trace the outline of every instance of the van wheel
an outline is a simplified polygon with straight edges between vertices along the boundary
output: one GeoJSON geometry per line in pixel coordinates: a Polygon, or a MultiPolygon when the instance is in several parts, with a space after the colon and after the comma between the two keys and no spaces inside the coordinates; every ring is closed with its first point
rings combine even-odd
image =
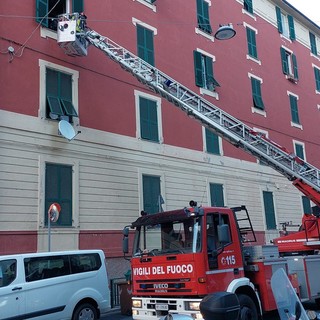
{"type": "Polygon", "coordinates": [[[98,319],[98,315],[97,310],[92,304],[88,303],[84,303],[79,305],[75,308],[72,320],[96,320],[98,319]]]}
{"type": "Polygon", "coordinates": [[[240,320],[257,320],[259,319],[258,314],[258,312],[255,304],[252,299],[248,296],[243,294],[239,294],[238,296],[240,307],[240,320]]]}

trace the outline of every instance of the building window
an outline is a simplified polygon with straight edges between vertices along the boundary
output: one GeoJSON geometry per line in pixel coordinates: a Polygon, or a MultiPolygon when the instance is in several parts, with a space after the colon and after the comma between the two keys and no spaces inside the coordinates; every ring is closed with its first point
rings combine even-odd
{"type": "Polygon", "coordinates": [[[220,145],[219,136],[217,135],[211,131],[209,129],[205,128],[205,132],[206,150],[207,152],[213,154],[217,155],[221,155],[220,149],[220,145]]]}
{"type": "Polygon", "coordinates": [[[215,91],[214,90],[216,86],[220,86],[219,84],[214,77],[213,70],[213,59],[210,57],[205,55],[200,52],[195,50],[194,53],[194,58],[195,78],[195,82],[197,86],[211,91],[215,91]]]}
{"type": "Polygon", "coordinates": [[[43,119],[66,120],[77,125],[79,124],[78,111],[78,84],[79,72],[56,64],[39,59],[40,75],[40,99],[39,103],[40,107],[39,112],[39,116],[43,119]]]}
{"type": "Polygon", "coordinates": [[[266,223],[266,228],[267,230],[271,230],[276,229],[276,224],[275,211],[273,197],[273,193],[268,191],[263,191],[263,199],[265,215],[266,223]]]}
{"type": "Polygon", "coordinates": [[[298,100],[297,96],[296,96],[289,94],[290,107],[291,113],[291,118],[293,123],[296,124],[300,124],[298,108],[298,100]]]}
{"type": "Polygon", "coordinates": [[[312,214],[312,210],[310,202],[310,199],[308,197],[304,196],[302,196],[302,200],[303,212],[305,214],[312,214]]]}
{"type": "Polygon", "coordinates": [[[52,69],[48,68],[46,70],[46,118],[57,119],[61,120],[62,119],[72,122],[73,117],[79,117],[73,105],[72,100],[72,75],[52,69]]]}
{"type": "Polygon", "coordinates": [[[44,216],[45,225],[48,226],[48,215],[47,213],[49,208],[52,203],[58,203],[61,207],[61,213],[57,222],[51,222],[52,227],[67,227],[72,226],[72,183],[73,168],[71,165],[67,165],[50,163],[45,163],[45,206],[44,210],[45,218],[44,216]]]}
{"type": "Polygon", "coordinates": [[[279,7],[276,7],[276,11],[277,23],[279,33],[283,34],[286,37],[292,39],[290,40],[295,40],[295,33],[294,20],[292,16],[284,14],[279,7]]]}
{"type": "Polygon", "coordinates": [[[299,157],[300,159],[305,160],[305,153],[304,144],[299,142],[294,141],[294,149],[295,155],[299,157]]]}
{"type": "Polygon", "coordinates": [[[160,176],[147,175],[143,175],[142,177],[143,199],[143,211],[144,211],[149,214],[160,212],[162,211],[162,204],[164,203],[163,199],[161,195],[160,180],[160,176]]]}
{"type": "Polygon", "coordinates": [[[159,142],[158,119],[157,104],[157,102],[156,101],[148,99],[144,97],[139,97],[140,122],[140,135],[142,139],[148,140],[156,142],[159,142]]]}
{"type": "Polygon", "coordinates": [[[256,40],[256,31],[248,27],[246,27],[247,40],[248,50],[248,54],[252,57],[256,59],[258,59],[257,49],[256,40]]]}
{"type": "Polygon", "coordinates": [[[316,91],[319,92],[320,92],[320,69],[319,69],[315,67],[314,68],[315,79],[316,87],[316,91]]]}
{"type": "Polygon", "coordinates": [[[316,38],[314,34],[310,32],[309,33],[310,43],[310,47],[311,53],[317,56],[317,49],[316,38]]]}
{"type": "Polygon", "coordinates": [[[210,188],[210,194],[211,206],[216,207],[223,207],[224,205],[224,191],[223,184],[212,183],[211,182],[209,186],[210,188]]]}
{"type": "Polygon", "coordinates": [[[252,0],[244,0],[244,9],[251,14],[253,14],[253,7],[252,0]]]}
{"type": "Polygon", "coordinates": [[[297,81],[299,77],[298,76],[298,69],[296,56],[291,52],[282,47],[280,49],[281,53],[282,65],[282,70],[289,80],[297,81]]]}
{"type": "MultiPolygon", "coordinates": [[[[36,0],[36,21],[43,26],[53,30],[57,30],[58,18],[60,14],[66,13],[67,3],[70,0],[55,1],[57,0],[36,0]]],[[[83,0],[72,0],[72,12],[84,12],[84,5],[83,0]]]]}
{"type": "Polygon", "coordinates": [[[154,66],[154,33],[151,29],[146,28],[139,24],[137,24],[137,44],[138,56],[144,60],[148,63],[154,66]]]}
{"type": "Polygon", "coordinates": [[[199,29],[209,34],[213,33],[212,32],[212,29],[210,24],[209,13],[209,4],[207,1],[203,0],[197,0],[197,15],[198,25],[199,29]]]}
{"type": "Polygon", "coordinates": [[[262,99],[261,88],[261,82],[259,79],[252,77],[251,78],[251,84],[252,90],[253,104],[254,108],[261,109],[259,110],[264,110],[264,104],[262,99]]]}

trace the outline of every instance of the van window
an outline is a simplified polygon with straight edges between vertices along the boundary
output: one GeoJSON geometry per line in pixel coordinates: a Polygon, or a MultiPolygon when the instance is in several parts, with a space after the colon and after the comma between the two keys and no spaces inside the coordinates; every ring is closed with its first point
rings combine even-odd
{"type": "Polygon", "coordinates": [[[95,253],[93,254],[88,254],[70,255],[71,269],[71,274],[78,273],[91,271],[98,270],[101,266],[101,260],[99,254],[95,253]]]}
{"type": "Polygon", "coordinates": [[[97,270],[101,267],[102,263],[100,257],[98,253],[91,253],[89,254],[79,254],[59,256],[50,256],[30,258],[25,258],[24,261],[26,281],[29,282],[45,279],[62,276],[79,273],[97,270]]]}
{"type": "Polygon", "coordinates": [[[70,269],[68,256],[49,256],[45,257],[25,258],[24,261],[26,281],[29,282],[45,279],[66,275],[70,274],[70,269]]]}
{"type": "Polygon", "coordinates": [[[17,268],[16,269],[17,261],[14,259],[8,259],[10,260],[6,260],[0,261],[0,287],[4,287],[9,285],[15,280],[16,276],[16,272],[17,268]]]}

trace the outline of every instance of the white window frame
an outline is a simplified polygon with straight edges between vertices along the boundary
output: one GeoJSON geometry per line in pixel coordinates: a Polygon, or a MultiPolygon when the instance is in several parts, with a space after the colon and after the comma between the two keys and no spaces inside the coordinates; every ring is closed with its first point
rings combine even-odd
{"type": "MultiPolygon", "coordinates": [[[[39,59],[40,77],[40,81],[39,86],[40,90],[39,99],[39,118],[50,121],[57,121],[46,118],[46,68],[52,69],[71,75],[72,79],[72,103],[78,115],[79,115],[78,98],[78,89],[79,71],[74,70],[54,63],[45,60],[39,59]]],[[[73,124],[78,127],[80,123],[79,117],[73,117],[73,124]]]]}
{"type": "MultiPolygon", "coordinates": [[[[204,37],[213,42],[214,42],[215,38],[214,40],[214,35],[209,34],[203,31],[197,26],[196,28],[195,26],[195,33],[200,35],[204,37]]],[[[207,2],[209,7],[211,6],[211,0],[205,0],[203,1],[207,2]]]]}
{"type": "Polygon", "coordinates": [[[281,10],[281,17],[282,29],[283,31],[281,35],[279,35],[285,38],[291,42],[292,42],[290,38],[290,32],[288,19],[288,15],[284,13],[281,10]]]}
{"type": "MultiPolygon", "coordinates": [[[[287,89],[287,94],[289,98],[289,104],[291,109],[290,100],[290,96],[293,96],[297,98],[297,101],[299,101],[299,96],[296,94],[288,90],[287,89]]],[[[291,120],[290,122],[291,126],[299,129],[303,130],[303,128],[302,124],[299,124],[295,123],[291,120]]],[[[300,116],[300,113],[299,114],[300,116]]]]}
{"type": "Polygon", "coordinates": [[[140,3],[145,6],[151,9],[152,9],[153,12],[156,12],[156,5],[151,3],[147,0],[133,0],[133,2],[137,2],[140,3]]]}
{"type": "MultiPolygon", "coordinates": [[[[256,36],[258,34],[258,30],[245,22],[243,22],[243,25],[245,29],[248,28],[255,32],[256,36]]],[[[261,61],[260,59],[256,59],[248,54],[246,54],[246,58],[247,60],[251,60],[255,62],[260,65],[261,65],[261,61]]]]}
{"type": "Polygon", "coordinates": [[[296,150],[296,145],[298,145],[302,146],[303,150],[304,159],[302,160],[307,161],[306,157],[305,144],[306,143],[297,140],[293,140],[293,144],[294,154],[297,155],[296,150]]]}
{"type": "MultiPolygon", "coordinates": [[[[315,68],[319,70],[320,73],[320,67],[312,63],[312,68],[314,69],[315,68]]],[[[315,93],[319,95],[320,95],[320,91],[319,91],[316,89],[315,88],[315,93]]]]}
{"type": "MultiPolygon", "coordinates": [[[[157,28],[154,27],[136,18],[132,17],[132,22],[135,27],[138,25],[136,24],[138,24],[143,27],[152,31],[153,31],[154,36],[158,34],[157,28]]],[[[139,0],[135,0],[137,1],[139,0]]]]}
{"type": "Polygon", "coordinates": [[[158,127],[159,143],[162,144],[164,140],[163,138],[162,117],[162,100],[160,97],[149,94],[138,90],[134,90],[135,101],[136,117],[136,137],[140,140],[144,140],[141,138],[140,121],[140,109],[139,98],[142,97],[156,102],[157,106],[157,115],[158,127]]]}
{"type": "Polygon", "coordinates": [[[206,178],[207,197],[207,206],[211,207],[211,197],[210,188],[210,184],[219,184],[223,186],[223,194],[224,204],[227,208],[228,207],[227,200],[227,196],[226,198],[227,192],[226,181],[222,179],[211,179],[206,178]]]}
{"type": "Polygon", "coordinates": [[[63,230],[69,229],[80,228],[79,211],[79,160],[76,160],[65,157],[55,156],[40,155],[39,158],[39,197],[38,195],[39,203],[38,207],[39,209],[38,215],[39,219],[38,223],[39,225],[39,229],[45,229],[45,214],[43,210],[45,201],[45,173],[46,163],[51,163],[65,165],[71,165],[73,170],[72,179],[72,209],[73,207],[72,216],[72,226],[68,227],[62,227],[63,230]]]}
{"type": "Polygon", "coordinates": [[[223,146],[222,142],[222,138],[219,136],[218,135],[219,152],[221,154],[217,155],[210,153],[209,154],[207,150],[206,135],[206,127],[202,126],[202,131],[203,147],[203,151],[207,153],[208,156],[223,156],[223,150],[222,146],[223,146]]]}
{"type": "MultiPolygon", "coordinates": [[[[252,113],[256,113],[265,117],[267,116],[266,112],[267,111],[263,110],[253,107],[251,107],[251,109],[252,113]]],[[[263,84],[263,79],[249,72],[248,71],[248,76],[251,82],[251,78],[255,78],[257,80],[262,84],[263,84]]],[[[251,84],[250,85],[251,87],[251,84]]]]}
{"type": "Polygon", "coordinates": [[[165,184],[165,176],[164,172],[152,169],[138,168],[138,173],[137,171],[138,177],[138,184],[139,204],[139,209],[138,213],[142,211],[144,207],[143,205],[144,201],[143,196],[143,175],[149,175],[156,176],[160,177],[160,191],[164,201],[164,204],[162,204],[162,208],[165,212],[166,210],[166,202],[167,204],[165,189],[166,191],[165,184]]]}
{"type": "Polygon", "coordinates": [[[294,54],[293,51],[282,45],[281,47],[288,53],[290,54],[288,55],[287,56],[287,61],[288,65],[289,75],[286,74],[286,79],[294,77],[294,70],[293,66],[292,55],[294,54]]]}
{"type": "MultiPolygon", "coordinates": [[[[212,97],[216,99],[217,100],[219,100],[219,95],[216,91],[212,91],[205,88],[200,87],[199,90],[201,95],[207,95],[212,97]]],[[[210,57],[212,59],[212,63],[214,63],[216,61],[216,57],[213,55],[199,48],[195,48],[197,49],[195,50],[203,55],[210,57]]]]}

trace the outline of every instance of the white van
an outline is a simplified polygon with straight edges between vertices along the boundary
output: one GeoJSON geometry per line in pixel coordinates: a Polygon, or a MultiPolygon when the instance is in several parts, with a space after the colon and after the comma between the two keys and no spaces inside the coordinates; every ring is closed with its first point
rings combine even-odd
{"type": "Polygon", "coordinates": [[[37,253],[0,256],[0,319],[38,319],[67,320],[98,319],[110,309],[110,294],[104,253],[100,250],[78,250],[74,251],[37,253]]]}

